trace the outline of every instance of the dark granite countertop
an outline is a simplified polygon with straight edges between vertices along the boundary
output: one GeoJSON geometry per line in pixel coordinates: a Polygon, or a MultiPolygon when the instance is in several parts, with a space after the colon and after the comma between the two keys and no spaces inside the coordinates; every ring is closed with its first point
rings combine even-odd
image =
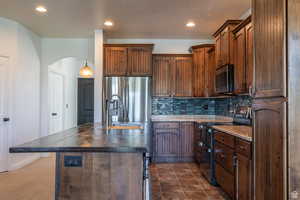
{"type": "Polygon", "coordinates": [[[33,141],[20,145],[10,148],[10,153],[21,153],[44,152],[123,152],[127,153],[140,152],[148,152],[150,147],[150,133],[149,124],[144,124],[144,129],[126,130],[125,129],[119,130],[109,130],[105,129],[98,124],[88,124],[90,125],[81,126],[74,128],[55,134],[37,139],[33,141]]]}

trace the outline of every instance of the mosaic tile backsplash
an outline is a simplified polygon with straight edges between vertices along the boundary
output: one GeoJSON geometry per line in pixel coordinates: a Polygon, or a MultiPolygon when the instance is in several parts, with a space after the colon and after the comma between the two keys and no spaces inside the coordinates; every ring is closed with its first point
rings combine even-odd
{"type": "Polygon", "coordinates": [[[154,97],[152,100],[152,114],[155,115],[213,115],[232,116],[232,111],[237,104],[245,106],[247,105],[251,105],[252,101],[249,96],[238,96],[240,97],[217,98],[166,98],[154,97]]]}

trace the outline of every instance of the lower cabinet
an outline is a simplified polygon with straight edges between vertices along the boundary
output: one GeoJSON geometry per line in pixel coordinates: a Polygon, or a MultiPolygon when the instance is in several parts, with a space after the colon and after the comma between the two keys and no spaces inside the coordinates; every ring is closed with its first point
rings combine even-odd
{"type": "Polygon", "coordinates": [[[217,182],[221,187],[228,195],[231,199],[234,199],[234,195],[235,191],[234,183],[235,179],[234,180],[234,175],[233,175],[226,170],[220,165],[217,162],[216,165],[216,176],[217,182]]]}
{"type": "Polygon", "coordinates": [[[251,160],[245,156],[240,154],[237,154],[236,159],[236,194],[237,200],[250,200],[251,198],[251,175],[252,177],[251,168],[251,160]]]}
{"type": "Polygon", "coordinates": [[[186,162],[193,161],[194,153],[194,122],[154,122],[153,125],[153,162],[186,162]]]}
{"type": "Polygon", "coordinates": [[[215,131],[215,149],[214,153],[215,161],[215,174],[217,182],[223,190],[232,200],[251,200],[252,184],[252,169],[251,165],[252,161],[251,142],[246,141],[228,134],[217,131],[215,131]]]}

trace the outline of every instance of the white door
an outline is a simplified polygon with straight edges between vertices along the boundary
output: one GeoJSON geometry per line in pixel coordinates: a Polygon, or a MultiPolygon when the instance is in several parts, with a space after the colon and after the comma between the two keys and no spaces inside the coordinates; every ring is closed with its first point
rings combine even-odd
{"type": "Polygon", "coordinates": [[[8,170],[8,127],[9,123],[8,108],[8,86],[9,88],[8,81],[9,66],[8,58],[0,56],[0,172],[3,172],[8,170]]]}
{"type": "Polygon", "coordinates": [[[64,126],[63,127],[64,121],[63,122],[64,117],[63,109],[64,101],[64,76],[53,72],[49,72],[49,112],[49,120],[50,118],[49,127],[49,133],[51,134],[56,133],[63,130],[64,126]]]}

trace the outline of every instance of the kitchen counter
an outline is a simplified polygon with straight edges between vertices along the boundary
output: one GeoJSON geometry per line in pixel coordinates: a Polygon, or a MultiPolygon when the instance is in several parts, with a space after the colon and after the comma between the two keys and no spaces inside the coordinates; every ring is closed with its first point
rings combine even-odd
{"type": "Polygon", "coordinates": [[[143,129],[119,129],[105,128],[99,124],[89,124],[77,127],[49,136],[44,137],[27,143],[10,148],[10,153],[56,152],[55,200],[62,200],[85,199],[93,200],[104,199],[116,199],[121,196],[123,200],[142,200],[149,199],[149,186],[147,177],[148,171],[148,162],[146,152],[149,152],[149,142],[150,140],[149,125],[145,124],[143,129]]]}
{"type": "Polygon", "coordinates": [[[215,125],[217,126],[212,126],[212,128],[219,131],[224,132],[226,133],[240,138],[251,142],[252,140],[252,128],[251,126],[233,125],[215,125]]]}
{"type": "Polygon", "coordinates": [[[129,152],[147,152],[149,149],[149,139],[150,135],[148,131],[149,124],[144,125],[144,129],[138,129],[130,130],[126,129],[114,130],[109,130],[105,129],[99,124],[88,124],[90,125],[81,126],[63,131],[59,133],[48,136],[20,145],[10,148],[10,153],[18,153],[41,152],[129,152]]]}
{"type": "Polygon", "coordinates": [[[152,115],[151,119],[153,123],[154,122],[158,122],[162,121],[166,122],[177,121],[193,122],[202,123],[208,122],[225,123],[229,123],[233,121],[234,120],[230,117],[221,116],[211,115],[152,115]]]}

